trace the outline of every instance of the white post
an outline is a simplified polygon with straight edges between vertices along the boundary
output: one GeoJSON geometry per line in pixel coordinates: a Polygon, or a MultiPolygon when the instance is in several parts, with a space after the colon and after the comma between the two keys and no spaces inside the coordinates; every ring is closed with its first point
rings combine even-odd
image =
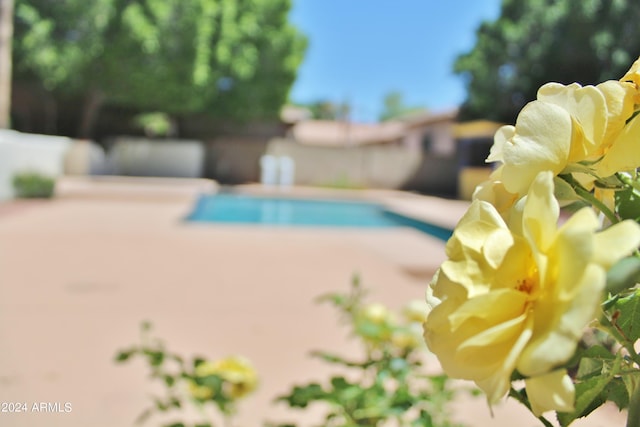
{"type": "Polygon", "coordinates": [[[271,155],[264,155],[260,158],[261,176],[261,182],[263,185],[272,186],[276,184],[278,176],[278,167],[277,161],[275,157],[271,155]]]}

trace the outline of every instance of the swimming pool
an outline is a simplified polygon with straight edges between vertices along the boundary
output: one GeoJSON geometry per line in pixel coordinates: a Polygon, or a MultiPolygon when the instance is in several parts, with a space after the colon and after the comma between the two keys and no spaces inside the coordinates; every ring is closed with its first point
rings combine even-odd
{"type": "Polygon", "coordinates": [[[276,226],[350,227],[380,228],[401,227],[411,227],[444,240],[450,237],[451,231],[388,211],[381,205],[369,202],[359,201],[259,197],[251,195],[224,194],[204,195],[199,198],[191,214],[187,217],[187,221],[238,224],[258,224],[276,226]]]}

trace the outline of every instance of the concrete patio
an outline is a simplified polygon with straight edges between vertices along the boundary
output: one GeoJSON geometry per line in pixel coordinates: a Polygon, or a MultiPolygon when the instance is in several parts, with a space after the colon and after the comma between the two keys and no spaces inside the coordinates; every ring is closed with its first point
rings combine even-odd
{"type": "MultiPolygon", "coordinates": [[[[0,402],[48,402],[71,403],[72,412],[0,414],[0,425],[10,427],[128,427],[148,404],[151,390],[145,365],[140,361],[118,366],[112,361],[117,350],[137,342],[140,323],[148,319],[169,348],[184,355],[198,354],[212,358],[241,353],[253,361],[261,377],[258,391],[241,403],[235,427],[260,427],[263,421],[309,420],[313,414],[300,414],[270,403],[273,398],[288,391],[293,384],[325,379],[331,368],[308,356],[313,348],[356,355],[359,349],[351,343],[330,306],[314,304],[314,298],[323,293],[347,290],[351,276],[357,272],[370,292],[370,299],[398,309],[409,300],[423,297],[429,277],[444,259],[443,242],[412,229],[344,230],[190,224],[183,221],[198,194],[215,190],[215,184],[201,180],[108,179],[66,178],[59,182],[58,197],[49,201],[14,201],[0,205],[0,402]]],[[[536,426],[539,422],[513,401],[495,408],[493,418],[483,399],[462,398],[455,404],[456,418],[472,426],[536,426]]],[[[455,223],[466,207],[458,203],[392,192],[364,194],[421,217],[438,216],[440,226],[455,223]]],[[[623,426],[625,418],[610,406],[575,426],[623,426]]],[[[318,190],[291,189],[301,195],[318,190]]],[[[249,186],[244,191],[262,191],[249,186]]]]}

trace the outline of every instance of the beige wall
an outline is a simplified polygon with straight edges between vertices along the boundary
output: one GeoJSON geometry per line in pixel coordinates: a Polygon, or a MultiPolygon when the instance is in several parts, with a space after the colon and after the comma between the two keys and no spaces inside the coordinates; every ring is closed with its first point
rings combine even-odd
{"type": "Polygon", "coordinates": [[[408,129],[404,141],[405,145],[413,149],[422,150],[422,142],[425,136],[429,136],[432,142],[429,151],[430,154],[438,156],[454,156],[456,144],[453,134],[453,122],[446,121],[438,123],[430,124],[428,126],[416,127],[408,129]]]}
{"type": "Polygon", "coordinates": [[[400,188],[415,172],[421,161],[421,155],[404,147],[391,145],[383,145],[352,147],[325,147],[303,146],[292,141],[284,139],[272,139],[267,146],[267,153],[276,156],[287,156],[292,158],[295,164],[295,185],[335,186],[371,187],[380,188],[400,188]]]}
{"type": "Polygon", "coordinates": [[[266,140],[259,138],[220,137],[208,143],[206,149],[206,156],[204,172],[205,177],[214,179],[226,184],[233,184],[253,182],[258,182],[260,177],[259,162],[260,157],[264,154],[266,147],[266,140]]]}
{"type": "Polygon", "coordinates": [[[154,140],[145,138],[129,137],[118,137],[110,151],[109,158],[113,173],[119,175],[198,178],[202,176],[204,157],[204,147],[200,141],[192,140],[182,140],[166,139],[154,140]]]}

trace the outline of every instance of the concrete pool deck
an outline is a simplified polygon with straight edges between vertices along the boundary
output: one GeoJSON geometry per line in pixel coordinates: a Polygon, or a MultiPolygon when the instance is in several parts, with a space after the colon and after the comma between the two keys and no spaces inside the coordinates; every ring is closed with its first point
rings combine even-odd
{"type": "MultiPolygon", "coordinates": [[[[138,360],[119,366],[112,362],[117,350],[138,342],[139,324],[146,319],[153,323],[155,334],[164,340],[170,349],[187,356],[198,354],[213,358],[239,353],[253,361],[260,376],[260,389],[241,403],[234,427],[262,426],[262,421],[302,420],[301,425],[310,425],[309,413],[292,412],[270,401],[296,384],[325,379],[333,368],[309,357],[310,350],[319,349],[355,356],[359,354],[331,307],[313,303],[322,293],[347,291],[352,274],[357,273],[370,291],[370,299],[399,309],[408,299],[422,299],[430,276],[444,259],[443,242],[412,229],[358,230],[296,229],[184,223],[198,193],[215,191],[216,185],[206,180],[105,179],[67,178],[60,180],[58,197],[49,201],[13,201],[0,205],[0,402],[35,402],[72,403],[72,412],[0,414],[1,427],[99,427],[132,426],[136,416],[150,403],[151,384],[145,364],[138,360]]],[[[495,408],[493,419],[482,398],[461,399],[455,404],[456,418],[473,426],[536,426],[537,421],[513,401],[495,408]]],[[[395,192],[357,193],[412,210],[415,215],[436,215],[455,223],[464,210],[462,203],[395,192]]],[[[614,409],[607,408],[575,426],[624,425],[623,417],[614,409]]],[[[314,189],[290,189],[300,195],[321,193],[314,189]]],[[[348,192],[332,191],[334,197],[349,197],[348,192]]],[[[246,186],[239,191],[261,191],[257,186],[246,186]]]]}

